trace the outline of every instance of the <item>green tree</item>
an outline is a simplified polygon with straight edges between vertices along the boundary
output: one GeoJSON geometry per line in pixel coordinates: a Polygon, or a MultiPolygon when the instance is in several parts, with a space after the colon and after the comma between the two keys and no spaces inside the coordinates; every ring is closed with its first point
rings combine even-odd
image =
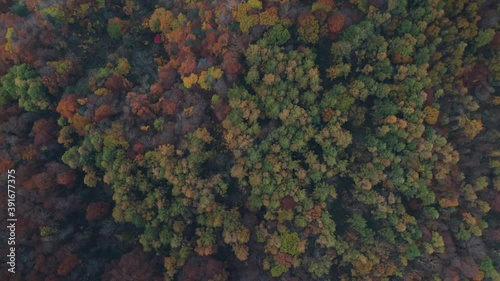
{"type": "Polygon", "coordinates": [[[36,111],[48,109],[50,106],[50,99],[42,82],[40,77],[36,71],[26,64],[20,64],[12,67],[7,74],[3,76],[1,80],[2,84],[0,88],[0,106],[5,105],[13,100],[18,99],[19,103],[19,106],[28,111],[36,111]]]}
{"type": "Polygon", "coordinates": [[[291,35],[289,31],[281,24],[279,24],[274,26],[268,31],[266,35],[267,41],[268,44],[273,45],[282,45],[286,43],[287,41],[291,39],[291,35]]]}
{"type": "Polygon", "coordinates": [[[79,152],[78,151],[78,147],[71,147],[70,149],[66,150],[62,157],[62,161],[70,167],[70,168],[75,169],[79,166],[80,156],[79,152]]]}

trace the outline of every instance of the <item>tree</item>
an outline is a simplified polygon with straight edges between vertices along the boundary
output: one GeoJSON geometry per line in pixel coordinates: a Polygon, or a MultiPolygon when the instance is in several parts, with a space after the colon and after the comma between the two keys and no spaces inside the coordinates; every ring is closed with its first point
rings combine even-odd
{"type": "Polygon", "coordinates": [[[100,106],[95,112],[93,120],[95,122],[99,122],[115,114],[114,110],[109,105],[105,104],[105,105],[100,106]]]}
{"type": "Polygon", "coordinates": [[[164,279],[157,273],[158,265],[158,258],[150,256],[140,249],[136,247],[134,250],[122,256],[119,261],[115,261],[106,265],[105,273],[104,273],[101,280],[107,280],[116,281],[120,280],[127,281],[159,281],[164,279]]]}
{"type": "Polygon", "coordinates": [[[278,10],[276,7],[271,7],[259,13],[258,17],[258,23],[259,25],[268,26],[273,26],[279,23],[278,10]]]}
{"type": "Polygon", "coordinates": [[[293,232],[294,233],[286,232],[281,237],[281,241],[280,250],[284,253],[289,254],[293,256],[295,256],[302,252],[300,244],[302,243],[297,233],[293,232]]]}
{"type": "Polygon", "coordinates": [[[84,135],[86,126],[89,124],[90,124],[90,120],[87,118],[83,116],[78,113],[75,113],[71,119],[70,121],[73,126],[73,127],[78,134],[80,135],[84,135]]]}
{"type": "Polygon", "coordinates": [[[231,51],[226,51],[223,57],[223,62],[221,66],[222,70],[227,74],[233,75],[238,74],[239,74],[242,69],[242,65],[239,61],[240,56],[238,53],[231,51]]]}
{"type": "Polygon", "coordinates": [[[162,113],[166,115],[173,115],[177,113],[177,107],[175,103],[167,101],[168,100],[163,100],[160,102],[161,110],[162,108],[162,113]]]}
{"type": "Polygon", "coordinates": [[[225,279],[217,279],[218,276],[225,276],[224,266],[223,262],[222,262],[210,257],[201,257],[191,256],[187,261],[179,273],[179,277],[183,280],[187,280],[191,281],[198,280],[227,280],[225,279]]]}
{"type": "Polygon", "coordinates": [[[122,38],[124,31],[125,28],[124,21],[120,20],[121,19],[114,17],[116,18],[111,18],[108,20],[107,29],[108,34],[111,38],[115,40],[119,40],[122,38]]]}
{"type": "Polygon", "coordinates": [[[305,42],[314,44],[318,42],[319,38],[319,34],[320,28],[317,20],[314,16],[314,15],[309,13],[305,13],[301,15],[300,14],[298,21],[299,28],[298,26],[298,28],[299,38],[305,42]]]}
{"type": "Polygon", "coordinates": [[[56,180],[58,184],[66,186],[68,188],[72,188],[74,185],[77,179],[77,176],[75,172],[71,170],[67,170],[69,171],[65,171],[58,174],[56,180]]]}
{"type": "Polygon", "coordinates": [[[80,265],[81,264],[81,260],[79,260],[76,254],[71,253],[67,255],[66,255],[64,259],[59,266],[57,270],[57,274],[61,276],[65,276],[69,274],[70,272],[74,270],[74,268],[80,265]]]}
{"type": "Polygon", "coordinates": [[[55,121],[50,119],[42,119],[36,121],[33,125],[32,131],[35,135],[34,140],[34,144],[37,146],[44,146],[54,144],[57,137],[58,132],[55,121]]]}
{"type": "Polygon", "coordinates": [[[79,106],[78,101],[78,96],[75,94],[69,94],[71,95],[66,95],[60,100],[56,109],[57,112],[61,114],[61,116],[67,119],[69,119],[74,116],[79,106]]]}
{"type": "Polygon", "coordinates": [[[184,47],[179,52],[177,60],[180,61],[178,71],[180,75],[185,76],[191,74],[193,74],[193,72],[196,66],[196,58],[194,54],[189,47],[184,47]]]}
{"type": "Polygon", "coordinates": [[[15,167],[15,163],[12,161],[8,159],[2,159],[4,160],[0,161],[0,172],[3,173],[7,173],[7,171],[15,167]]]}
{"type": "Polygon", "coordinates": [[[187,89],[189,89],[198,82],[198,75],[197,75],[193,73],[188,76],[183,78],[182,78],[184,85],[187,89]]]}
{"type": "Polygon", "coordinates": [[[248,4],[251,8],[255,8],[260,10],[261,9],[263,8],[262,3],[262,1],[258,0],[249,0],[248,3],[248,4]]]}
{"type": "Polygon", "coordinates": [[[86,215],[86,219],[91,222],[93,221],[100,220],[109,212],[109,204],[100,202],[92,202],[87,206],[86,215]]]}
{"type": "Polygon", "coordinates": [[[127,99],[130,105],[132,113],[146,120],[154,117],[156,115],[155,114],[152,107],[147,95],[145,94],[138,94],[134,92],[129,92],[127,95],[127,99]]]}
{"type": "Polygon", "coordinates": [[[335,13],[328,19],[328,27],[330,31],[331,32],[335,34],[339,34],[343,29],[346,18],[347,17],[343,14],[339,12],[335,13]]]}
{"type": "Polygon", "coordinates": [[[485,272],[485,277],[492,278],[492,280],[494,280],[500,278],[500,275],[498,271],[496,270],[492,260],[490,257],[486,258],[482,261],[480,266],[481,270],[485,272]]]}
{"type": "Polygon", "coordinates": [[[107,78],[105,83],[105,87],[114,93],[119,93],[122,91],[127,91],[131,89],[132,85],[132,83],[122,76],[122,75],[114,73],[107,78]]]}
{"type": "Polygon", "coordinates": [[[25,64],[21,64],[12,67],[6,75],[1,78],[2,85],[0,88],[0,107],[15,99],[19,100],[19,106],[28,111],[36,111],[48,109],[50,105],[50,100],[42,83],[41,79],[35,70],[25,64]]]}
{"type": "Polygon", "coordinates": [[[27,190],[28,189],[32,189],[47,190],[51,188],[55,185],[56,182],[54,177],[48,173],[46,172],[42,172],[33,176],[26,185],[27,190]]]}

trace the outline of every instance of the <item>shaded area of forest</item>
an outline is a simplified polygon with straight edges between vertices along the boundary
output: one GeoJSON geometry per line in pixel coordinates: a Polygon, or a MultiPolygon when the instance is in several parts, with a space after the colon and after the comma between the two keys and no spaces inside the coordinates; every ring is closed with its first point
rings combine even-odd
{"type": "MultiPolygon", "coordinates": [[[[207,280],[500,280],[499,268],[500,156],[499,110],[500,60],[499,4],[495,1],[324,0],[310,1],[282,0],[161,1],[99,0],[0,0],[0,172],[4,183],[8,169],[16,169],[18,274],[12,275],[2,268],[0,280],[207,280]]],[[[0,193],[0,208],[7,209],[7,192],[0,193]]],[[[0,246],[0,255],[6,257],[7,249],[0,246]]]]}

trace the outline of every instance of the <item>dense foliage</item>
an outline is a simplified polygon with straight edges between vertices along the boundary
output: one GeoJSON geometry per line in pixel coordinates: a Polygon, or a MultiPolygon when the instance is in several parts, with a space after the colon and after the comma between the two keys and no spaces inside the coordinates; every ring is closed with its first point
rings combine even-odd
{"type": "MultiPolygon", "coordinates": [[[[4,180],[8,169],[17,169],[19,274],[0,273],[0,280],[429,280],[500,280],[500,125],[500,48],[499,3],[488,0],[382,0],[318,1],[276,0],[90,1],[0,0],[0,171],[4,180]]],[[[7,194],[3,191],[0,205],[6,210],[7,194]]]]}

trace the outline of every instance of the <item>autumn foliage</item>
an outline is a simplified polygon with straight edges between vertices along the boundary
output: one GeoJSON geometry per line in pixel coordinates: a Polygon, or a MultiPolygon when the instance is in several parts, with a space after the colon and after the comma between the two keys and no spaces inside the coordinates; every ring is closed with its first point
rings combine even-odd
{"type": "Polygon", "coordinates": [[[71,118],[76,112],[79,106],[78,101],[77,103],[78,97],[78,96],[74,94],[70,94],[70,95],[65,96],[60,100],[58,105],[56,109],[58,113],[60,113],[62,117],[66,118],[67,119],[71,118]]]}
{"type": "MultiPolygon", "coordinates": [[[[355,280],[498,280],[500,231],[496,220],[500,211],[500,154],[498,140],[500,60],[499,11],[496,1],[413,1],[355,0],[273,1],[269,0],[177,1],[37,1],[0,1],[0,172],[15,188],[17,273],[0,272],[0,280],[153,280],[355,280]]],[[[12,195],[4,192],[0,197],[5,206],[12,195]]],[[[9,249],[0,246],[0,255],[7,256],[9,249]]],[[[6,221],[8,212],[0,212],[0,217],[6,221]]]]}

